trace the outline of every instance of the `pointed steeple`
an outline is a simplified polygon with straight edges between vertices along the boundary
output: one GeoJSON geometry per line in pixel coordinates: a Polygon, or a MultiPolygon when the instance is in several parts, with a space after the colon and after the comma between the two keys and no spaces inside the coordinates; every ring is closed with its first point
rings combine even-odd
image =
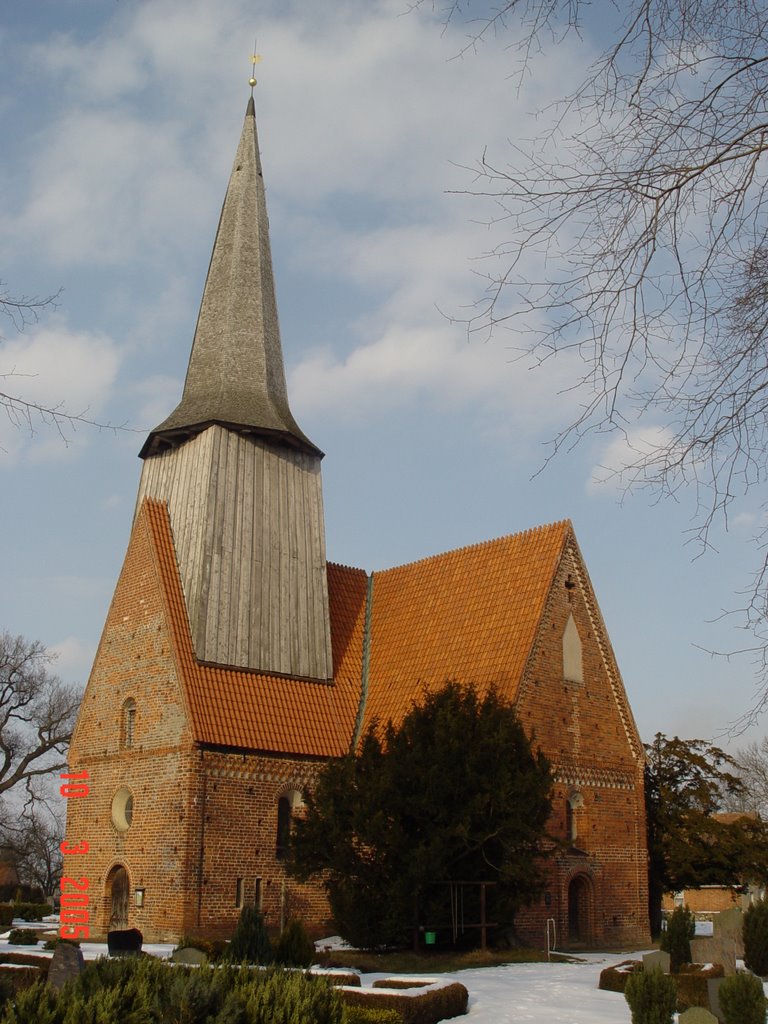
{"type": "Polygon", "coordinates": [[[139,455],[143,458],[178,445],[215,423],[239,432],[271,438],[316,455],[323,455],[299,428],[289,408],[279,330],[265,196],[256,125],[254,100],[251,96],[221,215],[200,309],[182,399],[173,413],[150,433],[139,455]]]}
{"type": "Polygon", "coordinates": [[[253,103],[251,98],[220,219],[196,329],[182,399],[176,410],[150,434],[141,453],[143,464],[136,509],[148,497],[167,504],[177,562],[196,658],[203,663],[328,682],[333,676],[320,463],[323,455],[299,429],[289,409],[279,333],[265,200],[253,103]]]}

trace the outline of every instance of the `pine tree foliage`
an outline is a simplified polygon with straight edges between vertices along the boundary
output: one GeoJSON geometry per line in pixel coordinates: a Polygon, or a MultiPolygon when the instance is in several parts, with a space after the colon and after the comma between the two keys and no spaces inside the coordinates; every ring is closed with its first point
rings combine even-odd
{"type": "Polygon", "coordinates": [[[625,998],[630,1008],[632,1024],[672,1024],[677,1002],[677,990],[673,979],[659,970],[653,970],[649,972],[636,972],[629,977],[625,990],[625,998]]]}
{"type": "Polygon", "coordinates": [[[670,968],[672,973],[677,973],[682,964],[691,963],[691,951],[690,942],[695,934],[695,918],[692,912],[686,907],[677,907],[669,917],[666,930],[662,932],[660,948],[670,954],[670,968]]]}
{"type": "Polygon", "coordinates": [[[728,796],[740,793],[744,789],[736,761],[720,749],[699,739],[686,740],[657,733],[652,744],[646,744],[645,790],[649,857],[649,904],[652,933],[659,934],[661,918],[662,893],[712,884],[725,885],[768,880],[768,827],[757,820],[744,819],[728,824],[713,818],[728,796]]]}
{"type": "Polygon", "coordinates": [[[235,962],[245,962],[265,965],[273,963],[274,954],[262,913],[255,906],[246,905],[241,910],[236,927],[229,946],[225,954],[226,959],[235,962]]]}
{"type": "Polygon", "coordinates": [[[314,944],[310,938],[304,925],[300,920],[290,919],[281,933],[275,951],[274,959],[276,963],[286,966],[301,967],[308,967],[313,963],[315,956],[315,949],[314,944]]]}
{"type": "Polygon", "coordinates": [[[720,1006],[724,1014],[724,1024],[765,1024],[766,1016],[766,1002],[762,981],[753,974],[744,971],[725,979],[718,992],[720,1006]]]}
{"type": "MultiPolygon", "coordinates": [[[[327,765],[307,801],[307,817],[296,822],[289,869],[300,878],[324,877],[334,918],[341,934],[355,945],[367,947],[404,943],[414,922],[416,899],[436,899],[436,883],[493,881],[488,919],[510,923],[515,911],[533,897],[540,887],[540,855],[550,808],[551,771],[542,753],[534,753],[512,707],[493,691],[481,697],[471,688],[452,681],[413,707],[398,728],[371,726],[357,752],[327,765]]],[[[443,885],[441,899],[447,899],[447,888],[443,885]]]]}
{"type": "Polygon", "coordinates": [[[744,945],[744,957],[745,965],[754,973],[761,976],[768,976],[768,900],[764,899],[752,903],[745,911],[742,928],[742,933],[744,945]]]}

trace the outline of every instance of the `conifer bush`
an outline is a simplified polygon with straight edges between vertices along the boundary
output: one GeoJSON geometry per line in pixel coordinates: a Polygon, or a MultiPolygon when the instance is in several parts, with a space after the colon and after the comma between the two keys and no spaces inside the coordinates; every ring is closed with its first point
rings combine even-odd
{"type": "Polygon", "coordinates": [[[150,958],[132,958],[118,961],[98,961],[88,964],[85,970],[59,992],[39,983],[19,993],[0,1016],[0,1024],[298,1024],[343,1024],[343,1003],[326,979],[309,977],[297,972],[259,971],[243,966],[185,969],[150,958]]]}
{"type": "Polygon", "coordinates": [[[648,972],[641,972],[630,975],[625,988],[625,998],[630,1008],[632,1024],[672,1024],[677,1002],[677,992],[674,980],[668,975],[663,974],[659,969],[648,972]]]}
{"type": "Polygon", "coordinates": [[[33,929],[15,928],[10,931],[8,939],[9,944],[14,945],[25,945],[38,946],[38,937],[37,932],[33,929]]]}
{"type": "Polygon", "coordinates": [[[695,918],[692,912],[686,907],[677,907],[669,917],[666,931],[662,932],[660,943],[660,948],[669,953],[671,961],[670,968],[672,973],[677,973],[682,964],[691,962],[691,955],[690,940],[695,936],[695,918]]]}
{"type": "Polygon", "coordinates": [[[768,976],[768,900],[763,899],[754,902],[749,906],[744,915],[742,929],[742,933],[744,945],[744,963],[755,974],[761,976],[768,976]]]}
{"type": "Polygon", "coordinates": [[[719,1002],[724,1015],[725,1024],[765,1024],[766,1016],[766,1004],[762,981],[752,973],[741,972],[725,979],[719,990],[719,1002]]]}
{"type": "Polygon", "coordinates": [[[309,967],[315,959],[315,948],[302,921],[295,919],[291,919],[280,935],[274,955],[275,962],[284,966],[303,967],[309,967]]]}
{"type": "Polygon", "coordinates": [[[247,905],[242,908],[238,921],[229,946],[225,952],[224,958],[233,962],[244,962],[265,965],[271,964],[275,958],[262,913],[254,906],[247,905]]]}

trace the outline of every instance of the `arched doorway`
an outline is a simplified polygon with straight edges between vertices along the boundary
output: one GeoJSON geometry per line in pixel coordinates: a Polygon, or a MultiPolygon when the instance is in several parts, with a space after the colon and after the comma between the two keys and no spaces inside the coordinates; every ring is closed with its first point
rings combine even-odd
{"type": "Polygon", "coordinates": [[[111,870],[107,879],[107,894],[109,918],[108,917],[108,930],[119,930],[128,928],[129,893],[130,885],[127,870],[119,864],[111,870]]]}
{"type": "Polygon", "coordinates": [[[588,877],[582,873],[572,878],[568,887],[568,938],[570,944],[586,944],[591,940],[593,905],[592,885],[588,877]]]}

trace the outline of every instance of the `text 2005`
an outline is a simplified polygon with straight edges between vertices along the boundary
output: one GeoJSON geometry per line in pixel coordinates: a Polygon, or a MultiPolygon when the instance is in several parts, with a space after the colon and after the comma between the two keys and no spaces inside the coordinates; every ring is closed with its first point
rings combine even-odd
{"type": "MultiPolygon", "coordinates": [[[[69,859],[89,853],[89,844],[86,840],[78,841],[66,840],[60,844],[60,849],[65,859],[64,873],[61,880],[60,911],[59,937],[73,939],[81,938],[87,939],[90,933],[88,904],[89,900],[89,878],[81,876],[77,877],[66,873],[75,868],[76,862],[69,859]]],[[[62,774],[61,779],[66,781],[60,787],[60,794],[67,799],[89,796],[88,771],[79,772],[62,774]]]]}

